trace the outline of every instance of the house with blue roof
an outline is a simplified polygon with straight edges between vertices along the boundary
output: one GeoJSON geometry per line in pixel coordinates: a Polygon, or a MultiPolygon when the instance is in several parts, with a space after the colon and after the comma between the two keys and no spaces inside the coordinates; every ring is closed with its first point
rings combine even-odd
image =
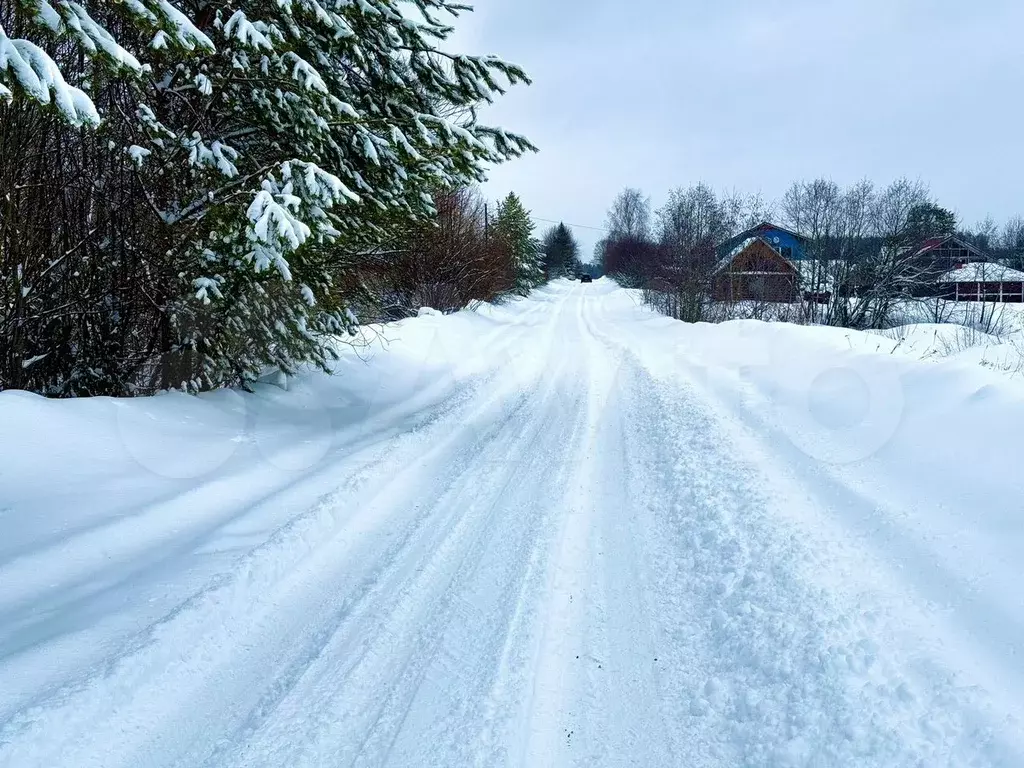
{"type": "Polygon", "coordinates": [[[712,292],[717,301],[751,301],[792,302],[798,299],[802,281],[802,264],[805,260],[809,239],[798,233],[767,222],[763,222],[721,243],[717,249],[718,260],[712,276],[712,292]]]}
{"type": "Polygon", "coordinates": [[[810,240],[804,235],[768,222],[763,222],[723,242],[717,247],[718,259],[724,258],[743,242],[756,238],[763,240],[778,252],[785,259],[792,262],[803,261],[806,257],[806,250],[810,240]]]}

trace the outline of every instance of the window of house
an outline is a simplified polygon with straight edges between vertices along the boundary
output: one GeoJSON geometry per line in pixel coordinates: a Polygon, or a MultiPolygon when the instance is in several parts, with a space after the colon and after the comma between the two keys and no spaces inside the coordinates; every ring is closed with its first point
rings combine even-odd
{"type": "Polygon", "coordinates": [[[781,246],[781,254],[786,260],[791,260],[793,255],[791,246],[781,246]]]}

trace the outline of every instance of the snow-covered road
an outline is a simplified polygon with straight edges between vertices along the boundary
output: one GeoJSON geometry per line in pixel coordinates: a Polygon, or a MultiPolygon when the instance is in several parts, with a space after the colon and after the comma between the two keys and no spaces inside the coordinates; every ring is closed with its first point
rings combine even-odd
{"type": "Polygon", "coordinates": [[[0,766],[54,768],[302,766],[1024,766],[1024,486],[1017,459],[1024,420],[1024,388],[987,372],[945,368],[867,349],[867,335],[749,323],[689,327],[651,314],[604,279],[591,285],[558,282],[511,306],[415,319],[382,331],[391,341],[366,364],[349,355],[336,377],[305,375],[287,392],[265,385],[254,394],[57,403],[15,392],[0,395],[0,766]]]}

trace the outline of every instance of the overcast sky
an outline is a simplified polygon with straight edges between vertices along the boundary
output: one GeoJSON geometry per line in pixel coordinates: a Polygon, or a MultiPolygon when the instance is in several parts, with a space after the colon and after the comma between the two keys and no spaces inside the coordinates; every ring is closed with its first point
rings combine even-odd
{"type": "MultiPolygon", "coordinates": [[[[535,84],[513,90],[485,115],[486,121],[528,135],[541,153],[496,168],[483,191],[494,199],[514,189],[537,218],[601,227],[611,200],[625,186],[641,187],[659,207],[670,188],[703,181],[720,190],[737,190],[776,199],[794,179],[827,176],[843,184],[867,177],[881,184],[903,175],[928,181],[936,198],[970,224],[991,213],[998,221],[1024,211],[1020,180],[1024,177],[1024,105],[1024,1],[1013,0],[629,0],[470,0],[477,10],[457,21],[457,48],[468,53],[497,54],[524,67],[535,84]]],[[[587,260],[601,232],[575,227],[587,260]]]]}

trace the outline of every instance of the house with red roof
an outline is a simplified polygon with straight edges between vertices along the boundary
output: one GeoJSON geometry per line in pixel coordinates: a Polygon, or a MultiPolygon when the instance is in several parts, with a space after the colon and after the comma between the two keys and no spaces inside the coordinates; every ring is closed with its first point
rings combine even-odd
{"type": "Polygon", "coordinates": [[[946,235],[926,239],[911,248],[905,255],[906,260],[931,274],[940,275],[968,264],[985,262],[989,260],[987,255],[978,248],[955,235],[946,235]]]}

